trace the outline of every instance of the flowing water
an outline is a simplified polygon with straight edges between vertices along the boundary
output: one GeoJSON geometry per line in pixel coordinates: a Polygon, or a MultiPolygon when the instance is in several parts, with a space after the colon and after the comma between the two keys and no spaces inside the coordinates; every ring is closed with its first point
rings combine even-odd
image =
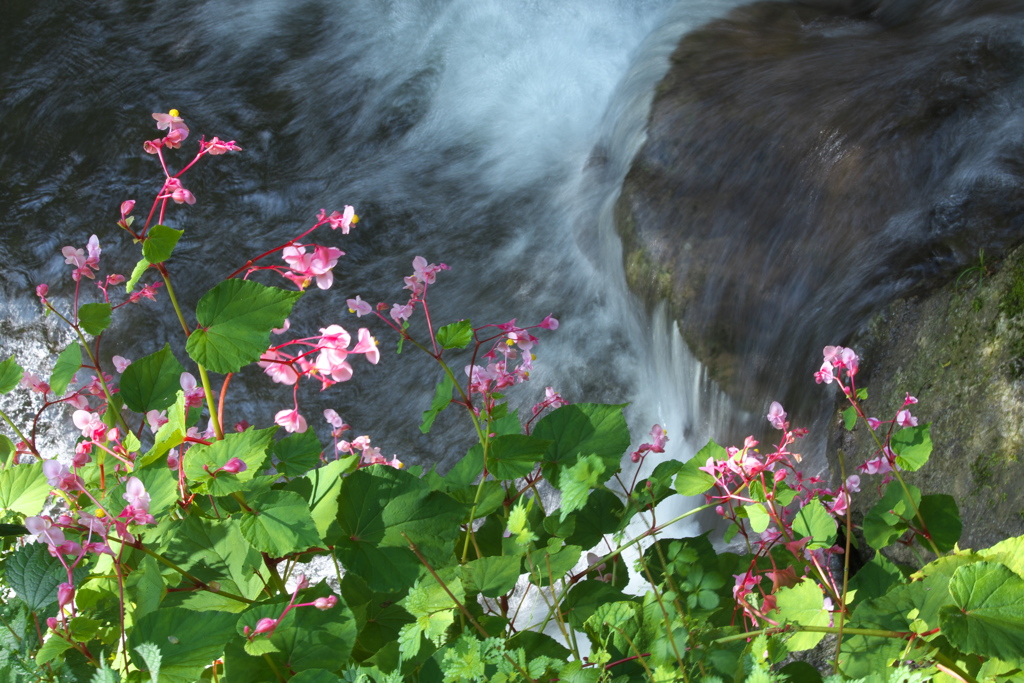
{"type": "MultiPolygon", "coordinates": [[[[610,211],[629,162],[641,142],[651,95],[680,36],[735,4],[729,0],[308,0],[63,3],[11,2],[0,35],[0,222],[2,349],[30,369],[48,374],[47,355],[69,340],[51,320],[42,322],[32,290],[38,282],[50,283],[52,299],[66,301],[72,289],[59,249],[100,236],[105,269],[128,273],[138,256],[115,227],[120,201],[135,197],[141,209],[160,185],[158,160],[142,152],[142,141],[157,136],[149,113],[179,109],[194,133],[237,140],[245,152],[206,160],[183,178],[199,203],[171,211],[167,223],[186,232],[170,264],[182,301],[193,302],[219,277],[311,224],[317,211],[353,204],[362,218],[352,235],[322,234],[320,240],[345,250],[330,291],[311,290],[298,305],[291,330],[305,336],[330,323],[370,326],[383,344],[379,367],[356,361],[354,380],[320,394],[312,385],[300,390],[301,410],[322,433],[319,411],[330,406],[387,453],[412,463],[452,462],[467,447],[456,413],[443,415],[429,438],[415,428],[440,374],[427,358],[408,351],[396,358],[393,333],[348,313],[343,299],[359,294],[368,301],[398,301],[414,255],[450,265],[431,291],[435,319],[533,323],[551,312],[563,322],[558,332],[541,334],[536,371],[528,384],[508,393],[526,410],[552,385],[571,401],[631,401],[630,422],[639,431],[658,421],[670,429],[676,456],[687,457],[706,438],[721,401],[709,395],[699,369],[662,315],[648,316],[626,290],[610,211]]],[[[105,336],[105,354],[138,358],[169,341],[185,359],[166,297],[127,312],[105,336]]],[[[249,370],[233,383],[227,423],[244,418],[262,427],[291,402],[290,391],[249,370]]],[[[27,406],[21,398],[7,397],[4,407],[24,416],[27,406]]]]}

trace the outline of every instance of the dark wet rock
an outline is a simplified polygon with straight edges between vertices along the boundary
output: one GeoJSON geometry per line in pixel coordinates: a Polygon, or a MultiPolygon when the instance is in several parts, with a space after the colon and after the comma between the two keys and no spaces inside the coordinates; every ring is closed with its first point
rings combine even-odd
{"type": "Polygon", "coordinates": [[[658,88],[650,116],[648,140],[626,178],[616,212],[629,284],[651,302],[666,299],[690,346],[725,390],[760,414],[765,396],[783,400],[794,415],[818,395],[807,380],[819,364],[822,346],[844,342],[893,299],[924,293],[944,284],[977,259],[981,248],[991,263],[1024,236],[1024,10],[1018,2],[763,2],[745,7],[684,37],[673,56],[670,71],[658,88]]]}

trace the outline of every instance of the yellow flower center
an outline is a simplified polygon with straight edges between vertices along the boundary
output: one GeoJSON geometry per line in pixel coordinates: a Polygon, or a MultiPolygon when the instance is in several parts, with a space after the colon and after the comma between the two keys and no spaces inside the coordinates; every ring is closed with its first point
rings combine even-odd
{"type": "Polygon", "coordinates": [[[179,117],[180,115],[178,110],[176,109],[172,109],[168,112],[170,116],[175,117],[179,117]]]}

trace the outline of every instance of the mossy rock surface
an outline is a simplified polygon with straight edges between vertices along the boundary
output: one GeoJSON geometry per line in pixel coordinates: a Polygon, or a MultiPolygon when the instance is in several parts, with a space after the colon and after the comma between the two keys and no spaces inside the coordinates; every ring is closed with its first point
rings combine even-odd
{"type": "MultiPolygon", "coordinates": [[[[930,422],[934,450],[929,462],[919,472],[907,473],[906,479],[926,493],[950,494],[957,500],[965,527],[960,547],[984,548],[1007,537],[1024,534],[1024,248],[1017,248],[1000,264],[986,264],[964,273],[963,277],[928,295],[895,301],[873,319],[865,332],[850,344],[861,353],[863,370],[858,382],[869,389],[868,414],[883,420],[892,419],[908,392],[920,402],[909,407],[922,424],[930,422]]],[[[829,438],[829,459],[835,482],[839,482],[838,452],[845,452],[847,473],[874,453],[875,445],[863,423],[849,433],[835,420],[829,438]]],[[[860,517],[877,498],[873,488],[881,477],[862,475],[862,494],[855,497],[855,510],[860,517]]]]}

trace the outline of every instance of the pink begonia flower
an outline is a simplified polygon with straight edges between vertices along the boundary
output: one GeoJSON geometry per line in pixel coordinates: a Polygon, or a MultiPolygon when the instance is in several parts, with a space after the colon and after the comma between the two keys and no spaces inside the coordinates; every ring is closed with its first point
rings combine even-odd
{"type": "Polygon", "coordinates": [[[121,356],[116,355],[112,357],[112,362],[115,368],[118,373],[123,373],[128,366],[130,366],[132,361],[121,356]]]}
{"type": "Polygon", "coordinates": [[[870,429],[873,430],[877,429],[880,426],[881,422],[878,418],[868,417],[867,420],[870,429]]]}
{"type": "Polygon", "coordinates": [[[351,226],[358,222],[358,217],[355,213],[353,207],[346,205],[342,214],[336,211],[327,217],[325,209],[321,209],[318,219],[321,222],[328,222],[334,230],[340,228],[345,235],[349,234],[351,226]]]}
{"type": "Polygon", "coordinates": [[[121,203],[120,212],[123,220],[129,215],[133,211],[135,204],[135,200],[127,200],[121,203]]]}
{"type": "Polygon", "coordinates": [[[918,399],[915,397],[910,395],[909,392],[906,392],[906,397],[903,405],[905,406],[914,404],[918,403],[918,399]]]}
{"type": "Polygon", "coordinates": [[[154,409],[149,411],[145,414],[145,418],[148,425],[153,433],[156,433],[160,427],[169,422],[169,420],[166,415],[166,411],[158,411],[154,409]]]}
{"type": "Polygon", "coordinates": [[[126,490],[122,497],[128,502],[129,506],[145,511],[149,511],[150,495],[146,491],[143,483],[136,477],[132,476],[127,481],[126,490]]]}
{"type": "Polygon", "coordinates": [[[234,141],[221,141],[218,137],[213,137],[211,141],[205,142],[203,148],[205,152],[211,155],[221,155],[229,151],[242,151],[242,148],[237,145],[234,141]]]}
{"type": "Polygon", "coordinates": [[[870,475],[879,474],[885,474],[893,470],[887,457],[883,456],[879,456],[875,458],[859,465],[857,469],[870,475]]]}
{"type": "Polygon", "coordinates": [[[78,410],[73,413],[72,418],[74,425],[80,429],[83,436],[87,439],[95,441],[103,441],[106,434],[107,428],[99,414],[90,412],[85,410],[78,410]]]}
{"type": "Polygon", "coordinates": [[[898,411],[896,418],[896,423],[901,427],[910,427],[918,425],[918,419],[911,415],[910,411],[906,409],[898,411]]]}
{"type": "Polygon", "coordinates": [[[224,465],[219,468],[218,472],[225,472],[231,474],[235,474],[247,470],[247,463],[237,457],[233,457],[227,461],[224,465]]]}
{"type": "Polygon", "coordinates": [[[30,537],[33,542],[42,542],[54,547],[60,546],[65,543],[65,538],[62,530],[58,527],[54,526],[52,520],[46,516],[33,516],[25,519],[24,526],[28,529],[30,537]]]}
{"type": "Polygon", "coordinates": [[[841,516],[845,514],[848,508],[850,499],[848,494],[842,487],[836,494],[835,500],[831,504],[829,508],[829,512],[837,516],[841,516]]]}
{"type": "Polygon", "coordinates": [[[342,419],[336,411],[332,409],[325,409],[323,413],[325,420],[336,429],[340,429],[345,425],[342,419]]]}
{"type": "Polygon", "coordinates": [[[91,514],[85,511],[80,511],[77,513],[78,523],[87,529],[92,533],[102,536],[106,534],[107,530],[107,526],[102,519],[91,514]]]}
{"type": "Polygon", "coordinates": [[[186,411],[190,408],[202,405],[205,399],[205,393],[203,387],[199,386],[194,376],[187,372],[182,372],[179,378],[179,384],[184,393],[186,411]]]}
{"type": "Polygon", "coordinates": [[[787,414],[780,403],[776,401],[773,401],[770,406],[769,410],[766,417],[770,424],[776,429],[781,430],[785,429],[787,414]]]}
{"type": "Polygon", "coordinates": [[[180,456],[177,448],[169,450],[167,458],[167,464],[169,469],[178,469],[180,464],[180,456]]]}
{"type": "Polygon", "coordinates": [[[48,291],[48,286],[46,283],[42,283],[36,286],[35,292],[38,298],[40,299],[41,303],[45,304],[48,291]]]}
{"type": "Polygon", "coordinates": [[[58,587],[58,610],[59,612],[73,600],[75,593],[75,588],[71,583],[63,582],[58,587]]]}
{"type": "Polygon", "coordinates": [[[349,308],[349,313],[355,313],[359,318],[360,316],[372,313],[372,307],[367,302],[363,301],[358,294],[354,299],[348,299],[346,302],[349,308]]]}
{"type": "Polygon", "coordinates": [[[337,602],[337,597],[333,595],[319,598],[313,601],[313,606],[322,611],[325,611],[334,607],[337,602]]]}
{"type": "Polygon", "coordinates": [[[397,322],[407,321],[412,315],[414,311],[414,306],[410,303],[403,305],[396,303],[395,302],[389,315],[397,322]]]}
{"type": "Polygon", "coordinates": [[[834,379],[833,368],[832,364],[826,360],[822,365],[819,371],[814,374],[815,381],[819,384],[823,383],[827,384],[831,384],[834,379]]]}
{"type": "Polygon", "coordinates": [[[266,633],[271,634],[278,624],[278,620],[271,618],[263,618],[258,621],[254,630],[253,631],[253,635],[258,635],[266,633]]]}
{"type": "Polygon", "coordinates": [[[315,245],[312,253],[306,253],[306,246],[297,244],[283,248],[282,257],[292,270],[283,275],[293,281],[300,289],[304,289],[315,278],[319,289],[328,290],[333,283],[333,268],[344,252],[338,248],[315,245]]]}
{"type": "Polygon", "coordinates": [[[264,369],[264,371],[274,382],[289,385],[293,385],[299,380],[299,375],[291,365],[287,362],[282,362],[290,359],[281,354],[273,348],[270,348],[262,355],[260,360],[257,364],[264,369]]]}
{"type": "Polygon", "coordinates": [[[379,361],[380,354],[376,339],[372,337],[368,329],[361,327],[358,331],[358,339],[356,344],[350,353],[362,353],[367,360],[373,364],[377,364],[379,361]]]}
{"type": "Polygon", "coordinates": [[[302,433],[306,431],[307,427],[307,423],[304,417],[300,415],[297,409],[279,411],[275,416],[275,423],[283,427],[289,432],[293,432],[302,433]]]}
{"type": "Polygon", "coordinates": [[[42,471],[50,486],[65,491],[71,491],[81,488],[79,477],[69,470],[66,465],[56,460],[44,460],[42,464],[42,471]]]}
{"type": "Polygon", "coordinates": [[[162,199],[171,198],[174,202],[179,204],[186,203],[191,205],[196,203],[196,198],[192,193],[183,187],[180,180],[176,178],[168,178],[165,183],[162,193],[157,197],[162,199]]]}
{"type": "Polygon", "coordinates": [[[131,303],[136,303],[143,298],[155,301],[156,300],[155,293],[158,288],[164,284],[161,282],[156,282],[146,285],[141,289],[134,292],[130,295],[128,301],[131,303]]]}
{"type": "Polygon", "coordinates": [[[848,491],[855,492],[860,492],[860,477],[857,475],[851,475],[847,477],[845,483],[845,487],[848,491]]]}
{"type": "Polygon", "coordinates": [[[278,328],[272,328],[271,332],[276,335],[280,335],[286,332],[290,329],[290,319],[286,318],[284,323],[282,327],[278,328]]]}
{"type": "Polygon", "coordinates": [[[538,326],[544,329],[555,330],[559,327],[559,321],[549,314],[543,320],[538,326]]]}
{"type": "Polygon", "coordinates": [[[189,130],[176,109],[172,109],[167,113],[153,113],[152,116],[156,121],[158,130],[167,130],[171,132],[177,131],[179,139],[182,140],[187,137],[189,130]]]}
{"type": "Polygon", "coordinates": [[[49,385],[43,381],[35,374],[31,372],[25,372],[20,381],[21,386],[42,394],[49,393],[50,389],[49,385]]]}
{"type": "Polygon", "coordinates": [[[145,509],[131,505],[127,505],[118,516],[125,519],[127,523],[148,524],[155,524],[155,518],[145,509]]]}

